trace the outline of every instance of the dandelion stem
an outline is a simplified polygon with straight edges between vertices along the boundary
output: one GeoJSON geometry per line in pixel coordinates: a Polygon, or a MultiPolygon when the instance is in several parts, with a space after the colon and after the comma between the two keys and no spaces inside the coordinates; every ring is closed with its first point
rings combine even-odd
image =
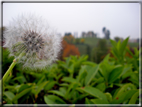
{"type": "Polygon", "coordinates": [[[18,61],[24,54],[25,53],[21,53],[17,59],[14,59],[12,63],[9,68],[4,75],[2,80],[3,80],[4,83],[5,81],[12,70],[18,61]]]}

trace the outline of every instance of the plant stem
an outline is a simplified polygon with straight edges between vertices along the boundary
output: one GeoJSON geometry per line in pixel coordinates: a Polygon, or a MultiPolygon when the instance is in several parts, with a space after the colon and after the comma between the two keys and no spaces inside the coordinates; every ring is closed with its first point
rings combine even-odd
{"type": "Polygon", "coordinates": [[[11,71],[14,67],[16,64],[16,59],[14,59],[12,64],[11,64],[9,68],[6,72],[3,77],[3,82],[6,80],[11,71]]]}
{"type": "Polygon", "coordinates": [[[3,80],[4,83],[5,81],[12,70],[18,61],[23,55],[25,53],[21,53],[17,59],[14,59],[12,63],[9,68],[4,75],[2,80],[3,80]]]}

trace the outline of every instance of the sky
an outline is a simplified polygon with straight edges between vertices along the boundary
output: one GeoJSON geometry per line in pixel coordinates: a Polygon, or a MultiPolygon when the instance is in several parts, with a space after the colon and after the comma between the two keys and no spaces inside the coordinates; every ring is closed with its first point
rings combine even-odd
{"type": "Polygon", "coordinates": [[[22,13],[31,13],[36,14],[43,17],[45,19],[46,19],[50,26],[51,26],[58,31],[57,32],[61,34],[62,36],[66,33],[70,32],[74,35],[76,32],[79,38],[80,37],[82,32],[86,32],[91,31],[98,34],[99,37],[104,37],[102,30],[103,27],[107,27],[105,28],[110,31],[110,38],[114,40],[114,37],[118,36],[125,39],[126,37],[130,36],[130,39],[136,39],[140,37],[140,4],[138,3],[3,3],[3,26],[8,26],[10,21],[22,13]]]}

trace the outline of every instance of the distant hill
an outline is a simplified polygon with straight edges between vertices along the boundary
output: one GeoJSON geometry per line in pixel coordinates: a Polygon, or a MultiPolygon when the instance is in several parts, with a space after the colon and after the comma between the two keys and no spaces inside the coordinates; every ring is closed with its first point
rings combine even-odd
{"type": "MultiPolygon", "coordinates": [[[[95,48],[97,46],[99,39],[103,39],[102,38],[98,38],[86,37],[87,38],[82,38],[84,39],[84,43],[82,44],[75,44],[76,47],[78,47],[80,54],[80,55],[84,55],[84,54],[89,56],[89,60],[91,57],[91,53],[94,47],[95,48]]],[[[138,47],[139,45],[139,43],[129,43],[127,44],[131,47],[138,47]]],[[[106,38],[107,44],[108,45],[106,46],[111,47],[111,45],[110,40],[107,40],[106,38]]],[[[82,39],[81,37],[80,39],[82,39]]]]}
{"type": "MultiPolygon", "coordinates": [[[[91,47],[96,46],[99,39],[103,39],[101,38],[94,38],[89,37],[85,38],[82,39],[86,40],[84,42],[84,44],[90,45],[91,47]]],[[[140,44],[136,42],[136,43],[127,42],[129,43],[127,44],[131,47],[138,47],[139,45],[140,44]]],[[[111,46],[110,40],[106,40],[109,47],[110,46],[111,46]]]]}

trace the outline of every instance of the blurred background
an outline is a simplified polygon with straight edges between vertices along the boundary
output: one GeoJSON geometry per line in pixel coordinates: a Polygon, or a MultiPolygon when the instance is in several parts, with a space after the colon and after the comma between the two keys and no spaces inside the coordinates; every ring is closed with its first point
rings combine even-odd
{"type": "Polygon", "coordinates": [[[138,3],[3,3],[3,27],[0,29],[4,31],[9,24],[13,17],[15,20],[17,16],[21,14],[31,13],[34,14],[41,16],[48,21],[49,26],[56,30],[56,31],[58,35],[63,37],[62,46],[63,48],[59,58],[61,60],[71,55],[76,55],[78,56],[83,55],[87,55],[89,56],[88,60],[91,61],[98,63],[102,60],[109,51],[111,46],[109,39],[113,39],[113,40],[117,41],[121,40],[122,42],[126,37],[130,36],[128,44],[131,50],[132,51],[133,51],[132,47],[136,47],[139,48],[140,30],[140,4],[138,3]]]}

